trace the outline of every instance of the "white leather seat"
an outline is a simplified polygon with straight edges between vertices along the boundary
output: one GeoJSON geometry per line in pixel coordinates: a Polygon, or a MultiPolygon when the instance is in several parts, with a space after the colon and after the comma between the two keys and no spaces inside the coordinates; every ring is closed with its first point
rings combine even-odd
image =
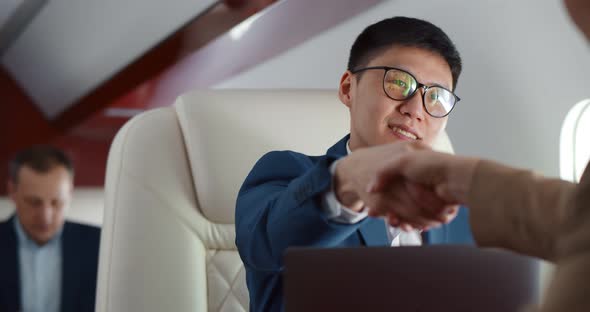
{"type": "MultiPolygon", "coordinates": [[[[149,111],[133,118],[117,135],[109,155],[105,195],[105,212],[101,241],[97,301],[97,312],[159,311],[248,311],[248,300],[244,270],[235,246],[234,215],[235,199],[240,186],[257,159],[270,150],[292,149],[309,154],[321,155],[348,132],[349,123],[348,110],[339,101],[335,91],[306,90],[286,91],[196,91],[181,96],[173,106],[149,111]]],[[[452,150],[445,133],[439,142],[440,150],[452,150]]]]}

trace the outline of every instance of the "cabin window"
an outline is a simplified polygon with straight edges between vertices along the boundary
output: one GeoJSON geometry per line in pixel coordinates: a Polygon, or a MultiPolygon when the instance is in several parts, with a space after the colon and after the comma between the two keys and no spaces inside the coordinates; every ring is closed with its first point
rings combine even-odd
{"type": "Polygon", "coordinates": [[[562,179],[575,182],[579,182],[582,174],[590,158],[590,98],[576,104],[568,113],[562,127],[560,142],[560,172],[562,179]]]}

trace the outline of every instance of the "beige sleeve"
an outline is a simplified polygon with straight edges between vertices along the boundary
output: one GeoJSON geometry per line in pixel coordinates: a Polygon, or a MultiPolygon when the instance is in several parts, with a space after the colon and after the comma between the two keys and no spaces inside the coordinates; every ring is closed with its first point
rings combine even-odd
{"type": "Polygon", "coordinates": [[[553,261],[556,257],[556,239],[558,230],[566,216],[566,210],[575,188],[575,184],[556,179],[549,179],[538,176],[529,171],[514,169],[489,161],[482,160],[476,166],[466,206],[470,207],[470,221],[475,241],[481,246],[506,248],[521,253],[553,261]]]}
{"type": "Polygon", "coordinates": [[[561,229],[559,234],[557,266],[550,285],[546,292],[545,302],[542,311],[546,312],[577,311],[590,311],[590,282],[587,278],[590,274],[590,163],[586,168],[585,172],[573,195],[573,199],[567,210],[568,220],[561,229]]]}

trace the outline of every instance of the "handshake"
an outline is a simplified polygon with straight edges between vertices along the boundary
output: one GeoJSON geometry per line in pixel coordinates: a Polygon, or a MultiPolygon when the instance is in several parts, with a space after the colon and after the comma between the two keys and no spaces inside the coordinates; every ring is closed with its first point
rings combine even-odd
{"type": "Polygon", "coordinates": [[[468,204],[468,197],[472,178],[478,159],[457,156],[433,151],[430,147],[418,142],[400,142],[359,149],[337,162],[334,177],[334,191],[341,204],[356,212],[365,211],[372,217],[384,217],[392,225],[407,231],[415,229],[426,230],[451,221],[457,214],[459,205],[468,204]]]}

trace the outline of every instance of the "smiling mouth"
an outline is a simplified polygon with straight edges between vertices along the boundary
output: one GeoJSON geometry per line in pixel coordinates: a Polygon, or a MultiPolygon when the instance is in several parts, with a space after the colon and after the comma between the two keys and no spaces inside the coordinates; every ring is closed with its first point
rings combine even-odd
{"type": "Polygon", "coordinates": [[[394,127],[391,127],[392,131],[402,136],[411,140],[418,140],[418,137],[414,134],[405,130],[402,129],[396,126],[392,126],[394,127]]]}

